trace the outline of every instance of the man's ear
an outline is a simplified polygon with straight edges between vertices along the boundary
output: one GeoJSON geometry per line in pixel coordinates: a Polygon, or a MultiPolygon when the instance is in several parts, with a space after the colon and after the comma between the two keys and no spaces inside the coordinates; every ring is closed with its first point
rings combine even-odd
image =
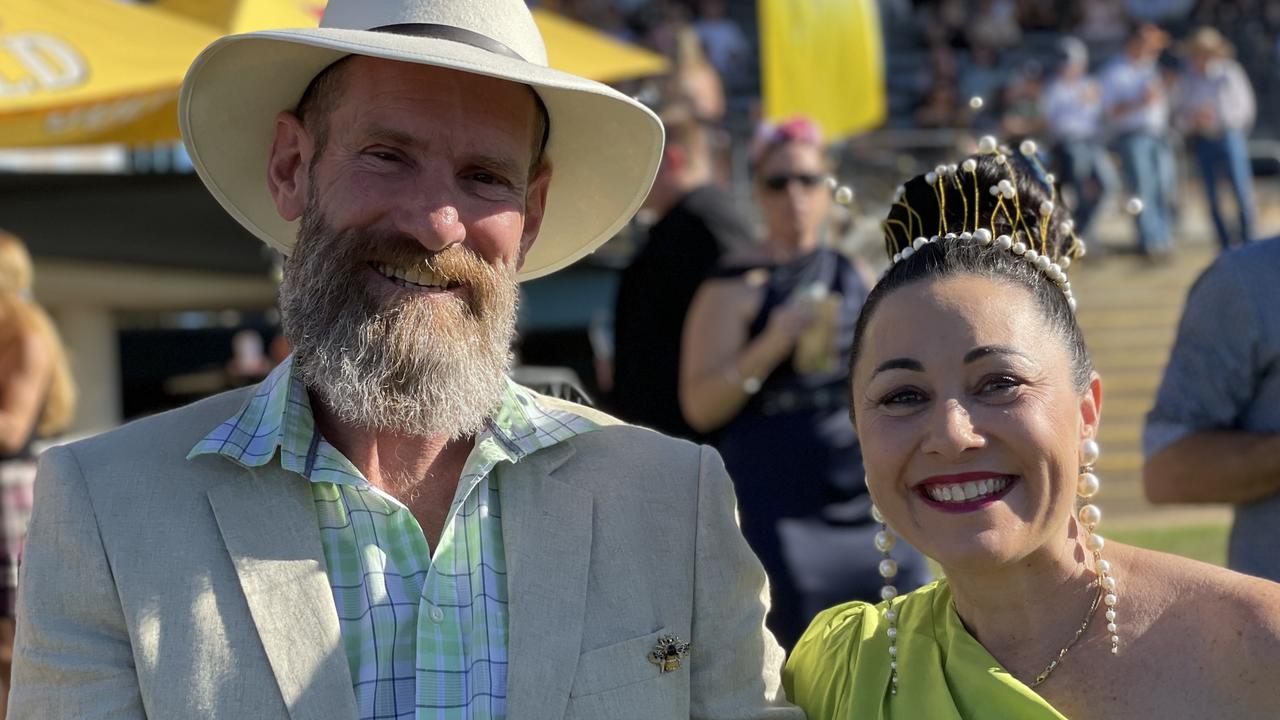
{"type": "Polygon", "coordinates": [[[525,214],[519,254],[517,260],[517,271],[523,266],[527,254],[537,237],[540,230],[545,213],[547,196],[552,175],[552,168],[550,163],[544,160],[541,168],[537,171],[527,187],[525,201],[525,214]]]}
{"type": "Polygon", "coordinates": [[[676,173],[682,172],[686,169],[688,162],[688,156],[686,148],[682,146],[673,144],[667,144],[663,151],[664,157],[664,163],[667,164],[669,170],[676,173]]]}
{"type": "Polygon", "coordinates": [[[269,156],[267,172],[268,187],[281,217],[287,221],[297,220],[302,215],[308,195],[309,169],[314,156],[314,140],[297,116],[289,111],[282,111],[277,115],[273,140],[269,156]]]}

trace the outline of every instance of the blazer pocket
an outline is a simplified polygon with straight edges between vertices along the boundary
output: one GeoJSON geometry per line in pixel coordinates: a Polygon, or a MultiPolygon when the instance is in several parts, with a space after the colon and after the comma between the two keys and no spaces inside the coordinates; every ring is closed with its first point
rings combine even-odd
{"type": "Polygon", "coordinates": [[[660,674],[659,666],[650,661],[649,656],[657,645],[659,638],[668,633],[666,627],[651,633],[585,652],[581,654],[570,693],[571,698],[582,697],[623,687],[655,678],[660,674]]]}

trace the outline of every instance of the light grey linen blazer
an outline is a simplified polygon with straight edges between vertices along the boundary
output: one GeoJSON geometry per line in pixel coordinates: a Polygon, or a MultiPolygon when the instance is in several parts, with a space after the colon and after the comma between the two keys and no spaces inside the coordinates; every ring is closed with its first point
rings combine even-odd
{"type": "MultiPolygon", "coordinates": [[[[277,466],[247,469],[217,455],[185,460],[190,447],[243,405],[248,389],[222,395],[45,453],[36,483],[36,500],[21,577],[10,718],[171,718],[342,719],[355,718],[356,707],[308,481],[277,466]]],[[[565,718],[803,718],[783,700],[779,679],[782,652],[762,624],[768,601],[764,572],[737,529],[730,482],[715,452],[548,398],[543,402],[574,410],[605,427],[535,453],[516,464],[499,466],[510,598],[508,702],[510,720],[565,718]],[[667,632],[692,642],[692,651],[678,671],[662,673],[646,656],[667,632]]]]}

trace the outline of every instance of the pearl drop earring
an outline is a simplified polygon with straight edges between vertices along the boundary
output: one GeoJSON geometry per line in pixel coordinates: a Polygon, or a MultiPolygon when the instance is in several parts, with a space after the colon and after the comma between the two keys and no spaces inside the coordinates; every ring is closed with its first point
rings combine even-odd
{"type": "Polygon", "coordinates": [[[1101,454],[1099,446],[1093,439],[1086,439],[1081,445],[1081,458],[1083,462],[1077,484],[1077,495],[1085,501],[1077,513],[1077,519],[1086,530],[1085,547],[1092,554],[1101,589],[1104,593],[1103,602],[1106,607],[1107,631],[1110,636],[1112,654],[1117,654],[1119,643],[1116,607],[1118,603],[1117,584],[1110,563],[1101,556],[1105,543],[1105,539],[1094,531],[1101,520],[1101,510],[1089,501],[1100,491],[1100,481],[1093,472],[1093,466],[1101,454]]]}
{"type": "Polygon", "coordinates": [[[890,531],[880,510],[873,503],[871,510],[872,519],[882,526],[875,536],[875,545],[882,555],[878,570],[885,583],[881,590],[881,598],[889,603],[885,613],[889,643],[888,651],[891,671],[891,693],[896,695],[898,687],[899,678],[897,666],[897,650],[896,641],[898,634],[897,623],[897,612],[893,607],[891,602],[898,594],[897,588],[893,583],[898,571],[898,564],[891,556],[891,551],[897,540],[890,531]]]}

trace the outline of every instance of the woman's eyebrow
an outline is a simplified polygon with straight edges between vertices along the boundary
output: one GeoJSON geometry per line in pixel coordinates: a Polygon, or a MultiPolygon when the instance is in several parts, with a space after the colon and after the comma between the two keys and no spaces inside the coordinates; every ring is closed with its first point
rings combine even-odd
{"type": "Polygon", "coordinates": [[[963,359],[963,363],[968,364],[984,357],[991,355],[1010,355],[1019,357],[1030,362],[1031,358],[1025,354],[1008,346],[994,345],[976,347],[965,354],[963,359]]]}
{"type": "Polygon", "coordinates": [[[894,358],[881,363],[874,369],[872,377],[881,372],[893,369],[901,369],[919,372],[923,372],[924,368],[920,362],[911,358],[894,358]]]}

